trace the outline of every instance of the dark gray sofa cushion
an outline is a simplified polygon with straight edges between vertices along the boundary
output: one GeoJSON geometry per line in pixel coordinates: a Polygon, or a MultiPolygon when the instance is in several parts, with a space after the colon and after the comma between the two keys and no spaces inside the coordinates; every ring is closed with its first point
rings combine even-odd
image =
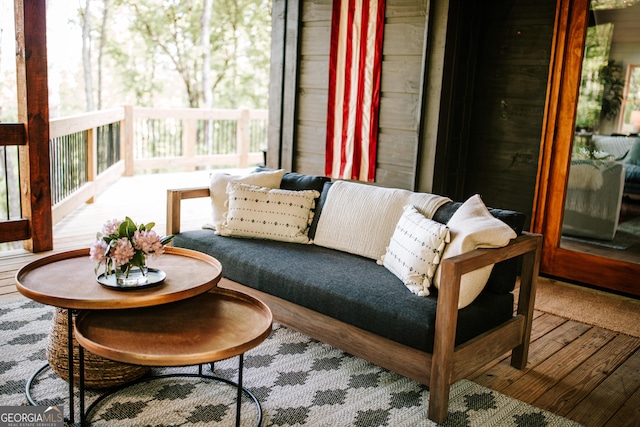
{"type": "MultiPolygon", "coordinates": [[[[173,241],[174,246],[198,250],[217,258],[223,266],[223,277],[281,298],[417,349],[432,353],[434,332],[437,296],[419,297],[413,294],[389,271],[372,260],[347,253],[316,246],[265,240],[242,239],[217,236],[212,230],[194,230],[177,234],[173,241]]],[[[456,342],[461,343],[511,318],[513,311],[513,297],[511,293],[499,294],[485,291],[469,306],[459,311],[459,316],[456,342]]]]}

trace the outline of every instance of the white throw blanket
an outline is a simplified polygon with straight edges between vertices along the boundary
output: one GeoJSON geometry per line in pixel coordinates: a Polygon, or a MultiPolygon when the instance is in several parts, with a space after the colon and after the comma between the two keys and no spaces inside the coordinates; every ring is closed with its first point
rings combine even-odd
{"type": "Polygon", "coordinates": [[[597,190],[601,188],[603,184],[603,179],[602,172],[596,164],[590,163],[577,163],[572,165],[571,163],[567,187],[570,189],[593,190],[597,190]]]}
{"type": "Polygon", "coordinates": [[[348,181],[337,181],[331,186],[321,213],[314,241],[316,245],[352,253],[377,260],[384,254],[405,206],[413,205],[428,218],[432,218],[439,207],[452,200],[442,196],[405,190],[379,187],[348,181]]]}

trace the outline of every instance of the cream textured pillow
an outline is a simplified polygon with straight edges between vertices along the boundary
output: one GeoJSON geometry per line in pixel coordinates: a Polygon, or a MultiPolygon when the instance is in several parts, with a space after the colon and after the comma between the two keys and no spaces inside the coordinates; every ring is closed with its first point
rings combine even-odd
{"type": "Polygon", "coordinates": [[[228,199],[227,186],[228,182],[237,182],[271,188],[279,188],[283,176],[285,172],[283,168],[278,170],[252,173],[247,175],[231,175],[227,173],[219,173],[211,174],[210,179],[210,194],[212,205],[212,218],[213,222],[211,228],[216,229],[224,221],[227,210],[226,203],[228,199]]]}
{"type": "Polygon", "coordinates": [[[330,188],[320,216],[314,240],[314,244],[378,260],[384,254],[398,222],[403,213],[403,207],[407,205],[416,206],[426,217],[431,218],[439,207],[451,199],[436,195],[413,192],[406,190],[380,187],[347,181],[335,181],[330,188]]]}
{"type": "Polygon", "coordinates": [[[403,282],[412,293],[421,296],[426,296],[430,294],[429,288],[444,249],[450,238],[449,230],[446,225],[427,218],[413,206],[406,206],[403,214],[397,224],[386,253],[377,263],[384,266],[403,282]]]}
{"type": "MultiPolygon", "coordinates": [[[[447,224],[451,234],[451,240],[445,249],[442,259],[448,258],[468,252],[478,248],[494,248],[506,246],[510,240],[517,236],[514,230],[504,222],[494,217],[483,203],[480,196],[476,194],[468,199],[453,215],[447,224]]],[[[489,265],[478,270],[462,275],[458,308],[462,308],[470,304],[483,290],[492,271],[493,265],[489,265]]],[[[434,280],[434,285],[439,289],[441,285],[440,280],[440,272],[441,268],[439,265],[434,280]]]]}
{"type": "Polygon", "coordinates": [[[268,188],[233,182],[229,182],[227,189],[229,197],[227,218],[217,229],[215,233],[224,236],[245,237],[303,243],[309,243],[308,231],[313,215],[311,209],[315,207],[315,198],[319,197],[319,192],[315,190],[294,191],[268,188]]]}

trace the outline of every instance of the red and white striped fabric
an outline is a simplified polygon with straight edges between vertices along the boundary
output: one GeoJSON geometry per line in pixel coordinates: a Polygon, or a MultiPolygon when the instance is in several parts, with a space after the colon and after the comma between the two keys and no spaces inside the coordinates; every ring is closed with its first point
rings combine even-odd
{"type": "Polygon", "coordinates": [[[348,179],[371,182],[375,180],[376,152],[378,129],[378,114],[380,98],[380,75],[381,69],[385,0],[333,0],[333,7],[329,72],[329,86],[325,174],[333,178],[348,179]]]}

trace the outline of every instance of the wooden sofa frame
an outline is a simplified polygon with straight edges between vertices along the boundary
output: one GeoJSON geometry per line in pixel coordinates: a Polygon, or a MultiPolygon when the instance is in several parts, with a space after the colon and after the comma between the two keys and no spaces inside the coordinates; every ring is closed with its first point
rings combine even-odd
{"type": "MultiPolygon", "coordinates": [[[[441,260],[441,282],[449,284],[439,289],[433,354],[414,349],[274,296],[226,279],[220,281],[219,286],[235,289],[260,299],[270,307],[275,321],[330,345],[426,385],[430,391],[428,417],[439,424],[447,418],[450,385],[470,375],[491,361],[511,351],[511,366],[523,370],[527,362],[533,316],[536,287],[542,248],[542,235],[524,232],[505,247],[497,249],[478,249],[468,253],[441,260]],[[514,317],[495,328],[455,347],[455,338],[461,275],[490,264],[522,255],[518,300],[514,317]]],[[[167,194],[167,234],[180,233],[180,209],[182,200],[209,196],[209,187],[182,189],[168,189],[167,194]]]]}

